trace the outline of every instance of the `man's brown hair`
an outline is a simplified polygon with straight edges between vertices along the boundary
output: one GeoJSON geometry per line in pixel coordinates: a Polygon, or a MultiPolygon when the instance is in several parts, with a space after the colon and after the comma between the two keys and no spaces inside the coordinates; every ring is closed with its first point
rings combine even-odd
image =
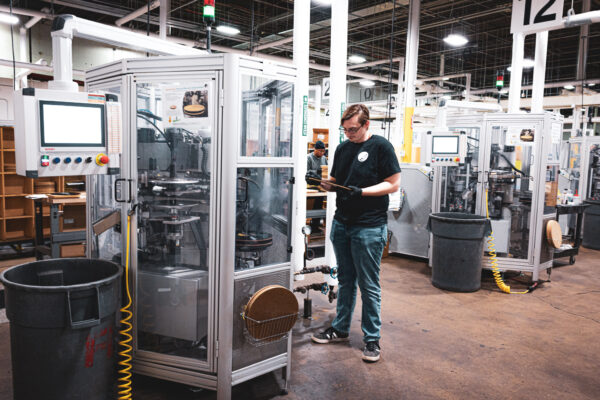
{"type": "Polygon", "coordinates": [[[356,115],[358,115],[358,121],[362,127],[369,119],[369,111],[367,107],[363,104],[355,104],[348,107],[344,112],[341,119],[341,126],[346,121],[350,119],[356,115]]]}

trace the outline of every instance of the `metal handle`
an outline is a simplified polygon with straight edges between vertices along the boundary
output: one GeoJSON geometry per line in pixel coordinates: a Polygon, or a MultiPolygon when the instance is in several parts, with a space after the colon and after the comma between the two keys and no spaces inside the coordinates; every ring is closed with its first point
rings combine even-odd
{"type": "Polygon", "coordinates": [[[90,289],[72,292],[70,291],[67,292],[67,298],[69,314],[69,320],[71,328],[76,329],[81,329],[96,326],[100,324],[100,314],[99,305],[100,301],[99,296],[99,289],[100,288],[96,287],[92,289],[95,292],[88,294],[86,294],[90,289]],[[73,316],[73,310],[72,303],[74,300],[85,301],[95,301],[94,305],[95,307],[95,318],[92,318],[84,320],[74,321],[73,316]]]}
{"type": "Polygon", "coordinates": [[[133,190],[132,188],[134,181],[133,179],[128,179],[127,182],[128,180],[129,197],[127,201],[129,203],[131,203],[133,198],[133,190]]]}
{"type": "Polygon", "coordinates": [[[119,203],[123,203],[127,201],[125,200],[120,200],[117,195],[117,186],[119,182],[123,182],[127,181],[127,180],[123,178],[119,178],[115,180],[114,185],[114,193],[115,201],[119,203]]]}
{"type": "Polygon", "coordinates": [[[115,201],[119,203],[132,203],[133,193],[132,187],[133,179],[129,179],[119,178],[115,180],[114,187],[114,191],[115,201]],[[117,195],[117,186],[119,182],[127,182],[128,188],[128,198],[125,200],[120,200],[117,195]]]}

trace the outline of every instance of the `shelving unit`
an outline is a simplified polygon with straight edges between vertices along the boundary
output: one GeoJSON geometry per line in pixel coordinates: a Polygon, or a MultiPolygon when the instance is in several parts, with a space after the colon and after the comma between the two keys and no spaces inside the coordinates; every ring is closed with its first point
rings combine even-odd
{"type": "MultiPolygon", "coordinates": [[[[306,224],[310,225],[311,220],[314,218],[324,219],[326,215],[327,202],[326,193],[312,189],[307,194],[307,201],[306,224]],[[314,206],[320,204],[322,206],[314,206]]],[[[308,156],[314,149],[315,143],[320,140],[325,144],[326,155],[328,148],[328,129],[314,128],[312,140],[308,142],[307,151],[308,156]]],[[[315,252],[319,252],[319,248],[324,246],[325,236],[325,228],[323,225],[323,230],[320,232],[314,232],[308,237],[309,247],[315,252]]],[[[321,179],[328,179],[328,166],[322,166],[322,170],[321,179]]]]}
{"type": "MultiPolygon", "coordinates": [[[[43,194],[56,192],[75,191],[81,191],[83,187],[68,185],[69,182],[85,181],[84,177],[78,176],[43,178],[34,179],[21,176],[16,174],[14,127],[7,124],[1,124],[0,130],[0,245],[10,245],[21,244],[25,242],[33,242],[35,236],[34,201],[25,197],[32,194],[43,194]]],[[[85,228],[85,204],[65,211],[67,216],[63,220],[69,221],[73,220],[73,228],[85,228]]],[[[43,209],[44,217],[44,236],[48,237],[50,233],[50,211],[48,206],[43,209]]],[[[64,228],[71,228],[68,222],[64,228]]]]}

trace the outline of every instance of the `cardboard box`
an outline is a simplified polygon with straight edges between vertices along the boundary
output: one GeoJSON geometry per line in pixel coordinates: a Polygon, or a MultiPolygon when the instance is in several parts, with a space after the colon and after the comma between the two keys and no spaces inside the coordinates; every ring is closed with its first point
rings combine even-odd
{"type": "Polygon", "coordinates": [[[60,258],[79,257],[85,257],[85,243],[79,243],[77,244],[69,244],[61,245],[60,250],[60,258]]]}

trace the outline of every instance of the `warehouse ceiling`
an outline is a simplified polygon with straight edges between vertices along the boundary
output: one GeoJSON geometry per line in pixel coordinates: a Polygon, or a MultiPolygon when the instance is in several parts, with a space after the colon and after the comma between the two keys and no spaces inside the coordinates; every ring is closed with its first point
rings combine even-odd
{"type": "MultiPolygon", "coordinates": [[[[421,8],[418,74],[420,78],[439,76],[442,55],[444,59],[444,74],[470,73],[472,77],[471,89],[494,88],[496,71],[506,69],[511,63],[512,41],[510,26],[512,0],[422,0],[421,8]],[[466,46],[458,48],[449,47],[442,40],[448,33],[463,33],[470,40],[466,46]]],[[[265,54],[292,58],[293,0],[216,0],[216,25],[223,24],[236,26],[242,32],[235,36],[227,36],[213,30],[212,44],[252,52],[256,55],[265,54]]],[[[394,57],[401,57],[405,54],[408,13],[408,0],[385,1],[379,0],[349,0],[348,55],[357,54],[364,56],[368,61],[389,60],[391,51],[394,57]]],[[[116,20],[132,11],[148,5],[147,1],[133,0],[14,0],[14,7],[38,11],[45,7],[51,9],[54,14],[71,14],[114,26],[116,20]]],[[[548,49],[546,82],[560,82],[576,80],[580,27],[550,31],[548,49]]],[[[205,27],[202,21],[202,1],[188,0],[171,0],[171,10],[169,16],[170,35],[195,40],[202,44],[205,40],[205,27]]],[[[311,4],[311,29],[310,58],[313,63],[329,65],[331,7],[323,4],[324,0],[313,0],[311,4]]],[[[600,78],[600,24],[591,25],[587,39],[589,47],[585,75],[587,80],[600,78]]],[[[159,8],[150,11],[149,25],[147,15],[143,15],[123,26],[154,33],[158,32],[159,8]]],[[[356,70],[388,78],[390,61],[356,70]]],[[[535,34],[526,38],[525,58],[534,58],[535,34]]],[[[311,84],[317,84],[329,73],[311,69],[310,76],[311,84]]],[[[524,86],[531,82],[534,74],[531,69],[524,71],[524,86]]],[[[600,10],[600,0],[591,0],[591,10],[600,10]]],[[[459,78],[443,83],[448,87],[462,83],[459,78]]],[[[574,2],[575,13],[582,11],[582,0],[574,2]]],[[[571,3],[565,0],[565,16],[571,3]]],[[[377,84],[387,87],[385,81],[377,84]]]]}

